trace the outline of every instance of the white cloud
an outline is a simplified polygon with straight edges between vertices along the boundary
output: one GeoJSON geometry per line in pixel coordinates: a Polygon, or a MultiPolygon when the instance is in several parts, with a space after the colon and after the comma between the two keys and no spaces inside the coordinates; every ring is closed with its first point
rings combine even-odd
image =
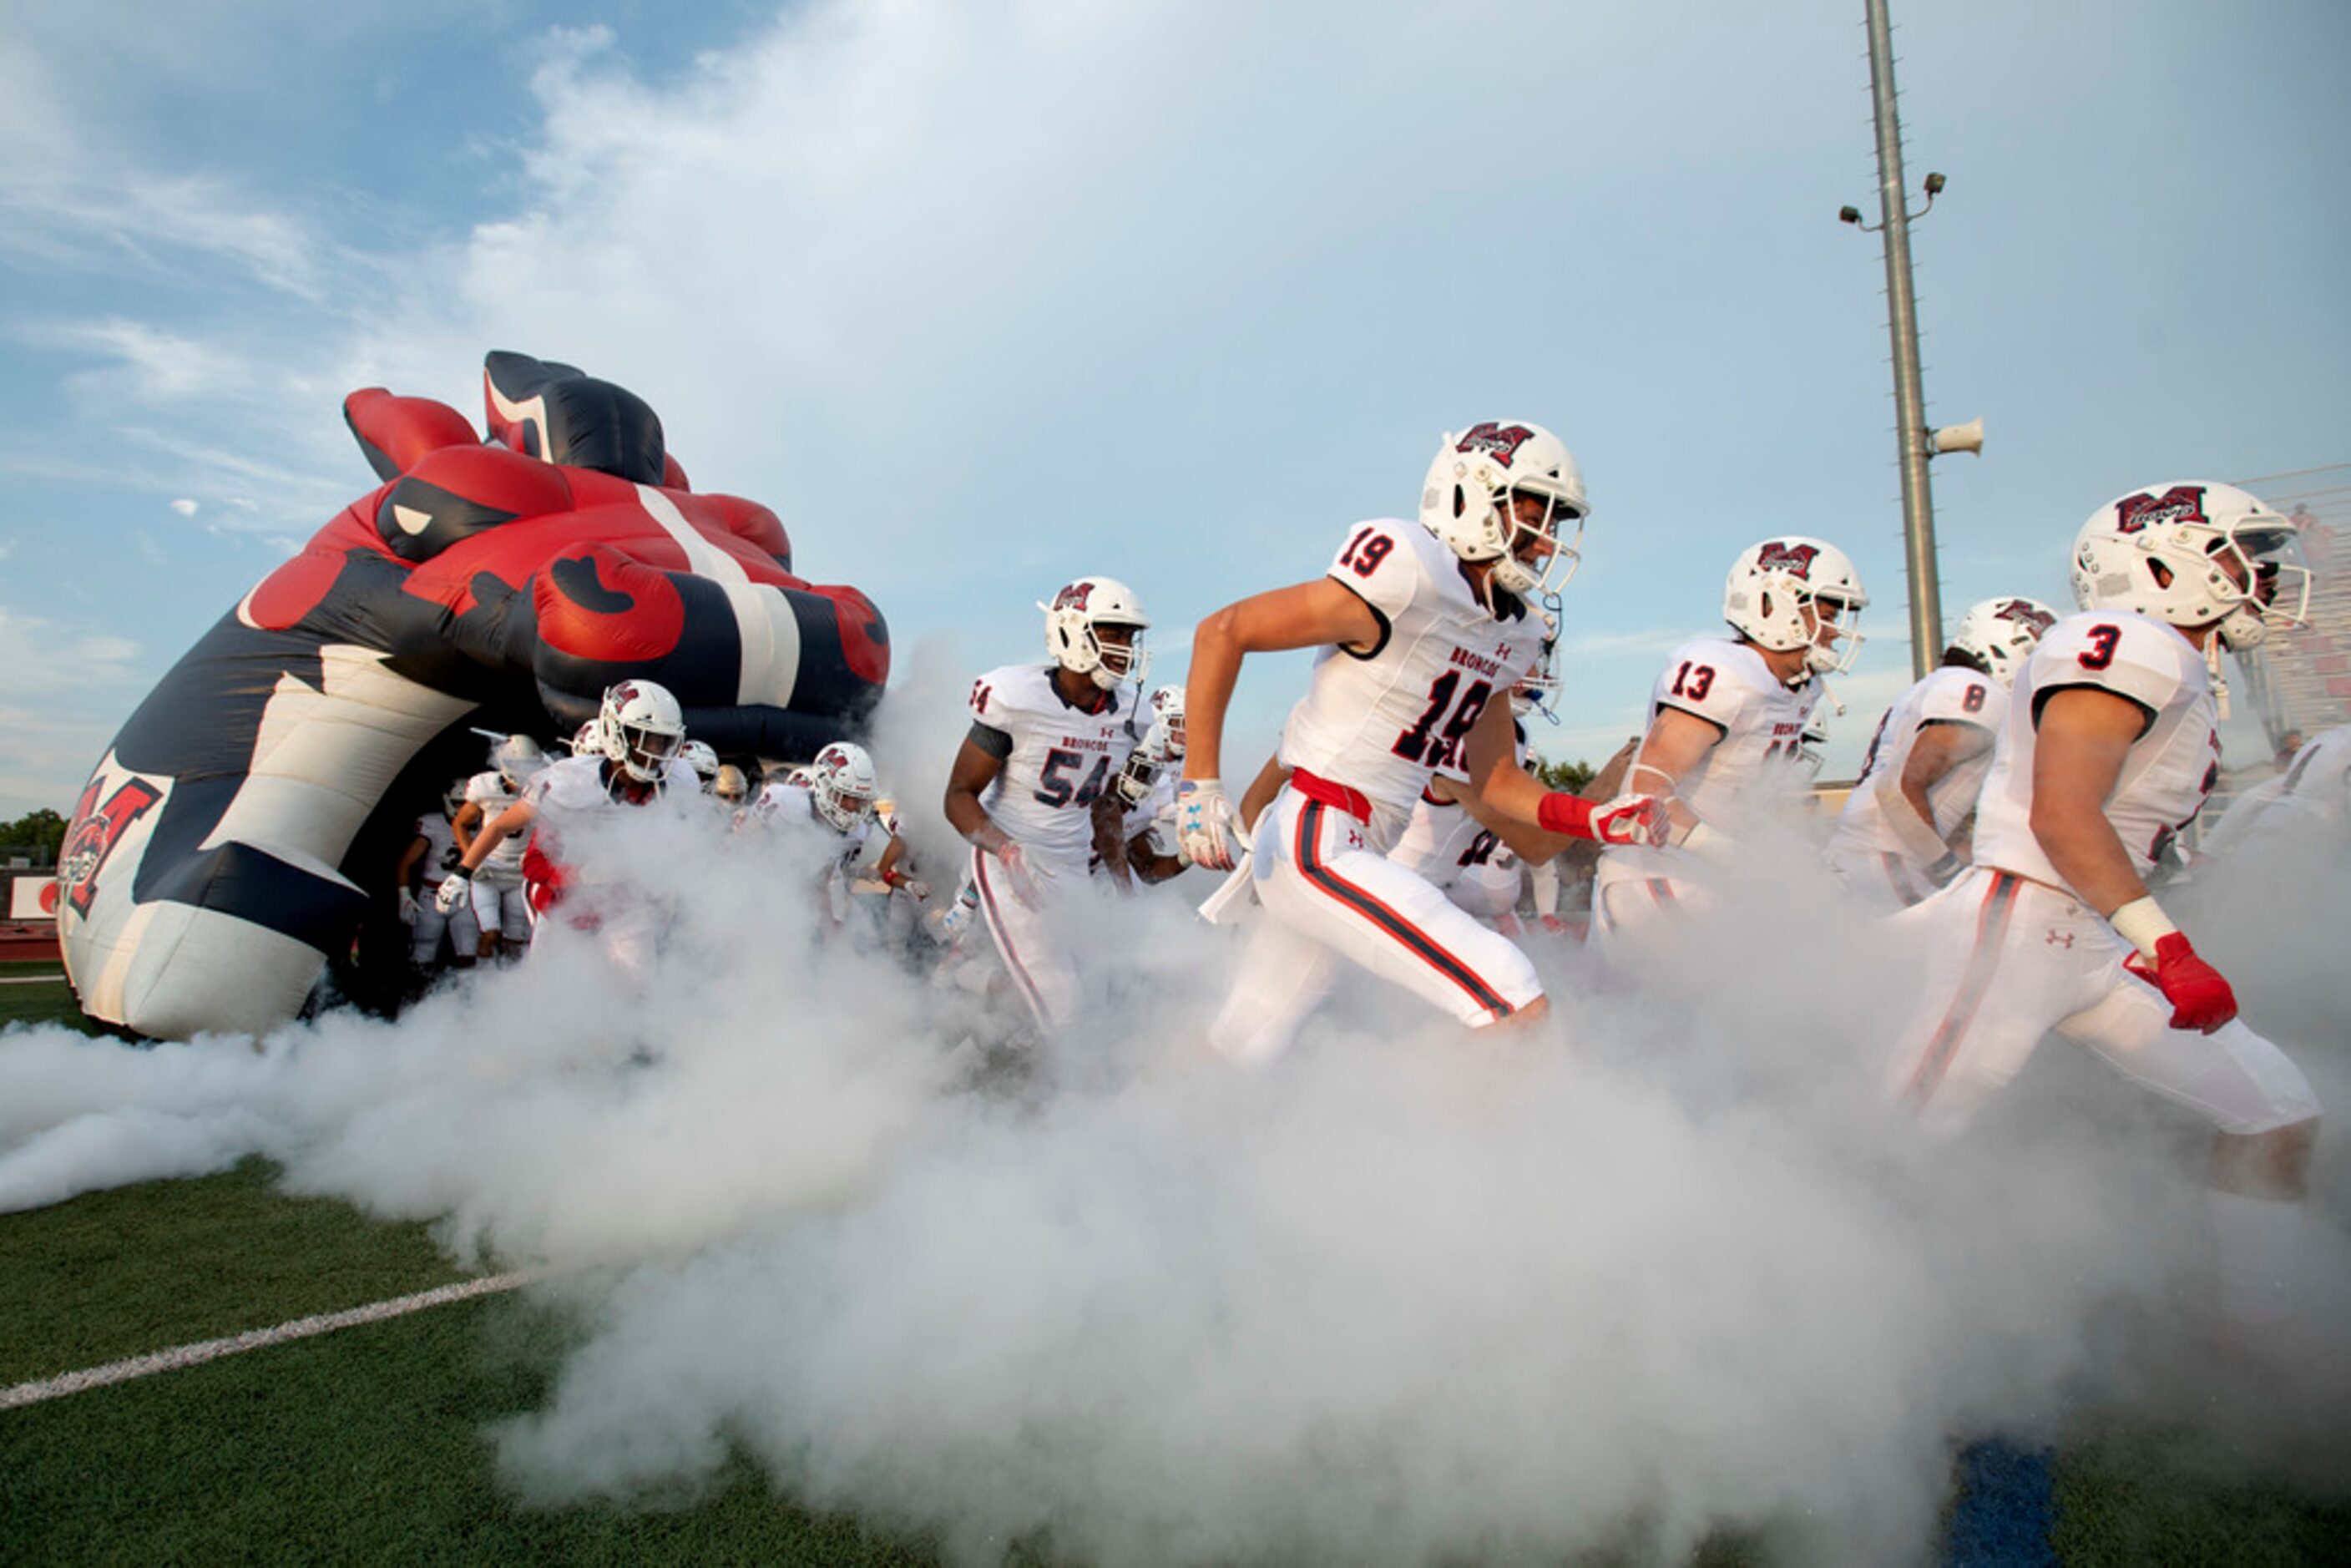
{"type": "Polygon", "coordinates": [[[183,497],[173,499],[170,504],[170,509],[183,517],[193,517],[199,509],[199,503],[193,498],[183,497]]]}
{"type": "Polygon", "coordinates": [[[0,712],[0,731],[7,735],[5,764],[0,764],[0,819],[10,819],[41,806],[64,810],[155,671],[142,666],[139,644],[111,632],[89,631],[0,607],[0,667],[9,670],[13,689],[24,695],[27,706],[0,712]]]}

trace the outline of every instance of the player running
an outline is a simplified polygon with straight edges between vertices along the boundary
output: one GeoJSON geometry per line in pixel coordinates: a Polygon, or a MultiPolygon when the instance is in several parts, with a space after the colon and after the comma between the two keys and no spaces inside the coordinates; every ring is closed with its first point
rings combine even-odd
{"type": "Polygon", "coordinates": [[[1719,874],[1707,862],[1726,860],[1807,781],[1800,766],[1808,716],[1826,698],[1821,677],[1848,669],[1862,640],[1856,623],[1868,597],[1844,552],[1821,539],[1783,535],[1751,546],[1736,559],[1726,581],[1722,614],[1735,635],[1699,637],[1673,650],[1653,686],[1646,729],[1627,776],[1627,787],[1670,796],[1671,843],[1611,848],[1603,853],[1595,874],[1592,929],[1602,950],[1618,965],[1637,965],[1664,956],[1676,910],[1705,903],[1719,874]]]}
{"type": "Polygon", "coordinates": [[[1826,853],[1830,864],[1854,886],[1888,894],[1902,906],[1917,904],[1957,875],[1969,859],[1956,837],[1974,810],[2017,673],[2057,616],[2047,605],[2025,598],[1995,598],[1974,604],[1962,618],[1938,667],[1908,689],[1882,717],[1826,853]]]}
{"type": "Polygon", "coordinates": [[[1481,925],[1420,875],[1387,858],[1416,802],[1436,775],[1450,779],[1474,811],[1526,853],[1547,858],[1573,836],[1633,841],[1662,826],[1656,800],[1627,797],[1599,807],[1545,789],[1514,764],[1509,693],[1533,667],[1550,627],[1530,601],[1552,596],[1578,559],[1562,527],[1583,528],[1586,494],[1573,458],[1553,434],[1523,422],[1493,422],[1445,437],[1427,475],[1417,524],[1383,518],[1352,528],[1325,576],[1233,603],[1196,628],[1186,695],[1188,749],[1178,800],[1179,835],[1191,859],[1215,870],[1234,865],[1236,829],[1219,779],[1225,716],[1243,658],[1252,653],[1319,648],[1309,691],[1290,715],[1278,756],[1288,779],[1252,823],[1251,879],[1266,912],[1250,930],[1232,996],[1211,1029],[1212,1043],[1236,1061],[1264,1062],[1286,1049],[1300,1022],[1334,983],[1343,956],[1408,989],[1471,1028],[1540,1019],[1548,1008],[1531,963],[1504,936],[1481,925]]]}
{"type": "MultiPolygon", "coordinates": [[[[479,956],[485,959],[514,956],[528,945],[533,928],[521,870],[525,843],[521,837],[508,837],[483,862],[470,883],[470,897],[479,931],[479,956]]],[[[458,851],[467,850],[484,824],[520,800],[526,783],[549,762],[537,742],[527,735],[509,735],[491,749],[491,769],[475,776],[465,785],[465,803],[454,822],[458,851]]]]}
{"type": "Polygon", "coordinates": [[[699,790],[699,780],[677,756],[685,737],[682,708],[665,687],[648,680],[629,680],[606,690],[592,738],[584,727],[571,757],[542,768],[528,779],[520,798],[484,825],[438,894],[443,908],[454,909],[485,863],[510,838],[528,835],[522,863],[529,908],[541,915],[561,900],[575,872],[559,858],[565,827],[618,809],[646,806],[671,792],[692,799],[699,790]]]}
{"type": "Polygon", "coordinates": [[[2015,1077],[2049,1030],[2086,1047],[2127,1076],[2210,1119],[2217,1130],[2210,1176],[2225,1315],[2243,1324],[2273,1323],[2286,1315],[2300,1204],[2320,1108],[2304,1074],[2278,1048],[2238,1021],[2234,993],[2148,894],[2146,879],[2173,836],[2195,818],[2219,773],[2215,681],[2221,637],[2239,649],[2302,617],[2308,573],[2285,562],[2294,527],[2243,490],[2218,484],[2153,486],[2100,507],[2078,533],[2072,580],[2082,612],[2050,628],[2018,678],[2000,745],[1980,794],[1973,868],[1907,915],[1931,945],[1928,983],[1896,1052],[1890,1085],[1931,1126],[1954,1128],[2015,1077]]]}
{"type": "Polygon", "coordinates": [[[1127,684],[1140,685],[1148,668],[1143,638],[1150,621],[1132,591],[1114,578],[1086,576],[1063,587],[1045,612],[1049,663],[1012,664],[988,671],[975,682],[967,703],[974,721],[953,762],[944,800],[946,820],[973,847],[968,873],[980,914],[1012,983],[1040,1029],[1050,1031],[1067,1019],[1077,998],[1077,972],[1067,941],[1054,933],[1049,915],[1057,883],[1076,887],[1096,857],[1115,882],[1126,883],[1122,798],[1113,784],[1138,739],[1127,684]]]}

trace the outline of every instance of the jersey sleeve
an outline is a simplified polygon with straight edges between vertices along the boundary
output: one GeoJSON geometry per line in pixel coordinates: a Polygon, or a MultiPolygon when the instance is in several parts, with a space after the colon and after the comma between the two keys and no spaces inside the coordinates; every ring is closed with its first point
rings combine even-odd
{"type": "Polygon", "coordinates": [[[1410,540],[1400,535],[1401,525],[1391,521],[1359,524],[1341,547],[1326,573],[1364,600],[1382,619],[1384,636],[1410,603],[1420,581],[1417,561],[1410,540]]]}
{"type": "Polygon", "coordinates": [[[501,776],[495,772],[485,772],[475,776],[468,780],[464,798],[469,803],[486,807],[504,795],[501,776]]]}
{"type": "Polygon", "coordinates": [[[2006,709],[2006,693],[1990,676],[1952,669],[1931,682],[1922,695],[1919,719],[1921,725],[1941,722],[1967,724],[1996,729],[2006,709]]]}
{"type": "Polygon", "coordinates": [[[1745,673],[1724,655],[1737,651],[1728,644],[1688,644],[1672,653],[1656,685],[1654,698],[1656,706],[1677,708],[1716,725],[1728,734],[1754,694],[1745,673]]]}
{"type": "Polygon", "coordinates": [[[967,698],[967,708],[975,722],[1007,734],[1014,733],[1019,726],[1019,694],[1024,679],[1031,673],[1026,666],[1013,665],[989,671],[976,679],[967,698]]]}
{"type": "Polygon", "coordinates": [[[2044,636],[2032,656],[2031,667],[2035,702],[2062,688],[2092,687],[2122,695],[2152,714],[2158,713],[2180,693],[2182,663],[2177,649],[2168,645],[2169,631],[2136,614],[2113,616],[2084,615],[2067,619],[2044,636]]]}

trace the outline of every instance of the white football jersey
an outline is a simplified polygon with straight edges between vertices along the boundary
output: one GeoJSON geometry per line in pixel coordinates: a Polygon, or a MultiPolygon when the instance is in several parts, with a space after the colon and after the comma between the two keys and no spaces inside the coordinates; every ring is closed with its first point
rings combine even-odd
{"type": "MultiPolygon", "coordinates": [[[[1997,681],[1972,669],[1948,665],[1937,668],[1907,690],[1884,715],[1866,752],[1861,774],[1844,807],[1829,852],[1834,860],[1890,854],[1915,861],[1887,821],[1877,787],[1883,779],[1901,778],[1920,734],[1931,724],[1945,723],[1972,726],[1997,738],[2007,714],[2009,694],[1997,681]]],[[[1947,841],[1975,805],[1983,780],[1991,765],[1992,749],[1989,747],[1953,767],[1927,790],[1936,832],[1947,841]]]]}
{"type": "Polygon", "coordinates": [[[2300,844],[2316,858],[2351,840],[2351,724],[2323,732],[2295,753],[2285,772],[2248,789],[2233,801],[2199,846],[2204,856],[2225,856],[2255,845],[2282,848],[2300,844]]]}
{"type": "MultiPolygon", "coordinates": [[[[466,802],[480,806],[482,814],[476,832],[521,797],[507,789],[504,776],[493,769],[474,776],[468,782],[465,792],[466,802]]],[[[483,863],[480,871],[494,879],[518,879],[527,835],[516,834],[502,841],[483,863]]]]}
{"type": "Polygon", "coordinates": [[[1052,678],[1054,665],[1018,664],[990,671],[976,680],[967,703],[975,721],[1008,737],[1011,748],[980,800],[990,819],[1029,852],[1048,856],[1059,863],[1083,866],[1093,849],[1092,806],[1104,793],[1114,791],[1114,779],[1139,737],[1132,724],[1134,695],[1126,686],[1100,694],[1092,708],[1068,703],[1052,678]]]}
{"type": "Polygon", "coordinates": [[[1467,736],[1489,703],[1501,701],[1536,663],[1547,628],[1520,604],[1499,620],[1477,599],[1457,557],[1418,524],[1388,519],[1360,524],[1350,533],[1326,573],[1364,600],[1380,620],[1381,636],[1367,654],[1327,645],[1318,653],[1308,694],[1290,714],[1279,748],[1281,763],[1362,792],[1374,805],[1373,842],[1393,844],[1432,774],[1467,779],[1467,736]]]}
{"type": "Polygon", "coordinates": [[[426,887],[437,886],[446,876],[457,859],[453,825],[449,818],[438,811],[419,817],[416,823],[416,833],[426,841],[427,847],[422,861],[422,880],[426,887]]]}
{"type": "Polygon", "coordinates": [[[807,785],[778,780],[765,787],[751,807],[751,821],[763,825],[817,831],[839,841],[834,862],[841,866],[852,865],[863,855],[875,825],[872,818],[862,819],[843,833],[816,811],[813,789],[807,785]]]}
{"type": "MultiPolygon", "coordinates": [[[[1458,801],[1439,801],[1425,789],[1388,859],[1411,869],[1439,889],[1448,888],[1473,867],[1493,867],[1498,875],[1520,864],[1517,854],[1488,830],[1458,801]]],[[[1513,723],[1516,732],[1515,760],[1524,768],[1528,752],[1525,727],[1513,723]]]]}
{"type": "Polygon", "coordinates": [[[1979,800],[1974,863],[2018,873],[2072,892],[2045,855],[2030,825],[2037,723],[2043,700],[2065,687],[2094,687],[2128,698],[2151,716],[2147,729],[2132,744],[2105,810],[2140,877],[2147,875],[2174,836],[2192,822],[2220,776],[2217,707],[2203,654],[2170,625],[2130,612],[2092,611],[2066,617],[2046,632],[2016,681],[2010,711],[1979,800]]]}
{"type": "MultiPolygon", "coordinates": [[[[1673,707],[1708,721],[1721,731],[1720,738],[1679,779],[1674,794],[1713,830],[1735,837],[1749,824],[1791,800],[1810,784],[1802,759],[1803,722],[1823,695],[1817,675],[1792,688],[1777,678],[1754,645],[1712,636],[1695,639],[1672,651],[1655,684],[1644,727],[1645,736],[1661,708],[1673,707]]],[[[1684,850],[1625,846],[1605,850],[1600,862],[1600,880],[1697,875],[1693,856],[1684,850]]],[[[1636,751],[1625,779],[1626,790],[1651,791],[1658,780],[1638,773],[1642,756],[1636,751]]]]}

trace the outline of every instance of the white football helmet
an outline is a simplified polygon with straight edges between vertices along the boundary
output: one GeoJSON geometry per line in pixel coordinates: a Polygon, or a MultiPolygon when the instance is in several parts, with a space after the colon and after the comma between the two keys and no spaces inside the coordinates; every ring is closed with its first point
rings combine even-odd
{"type": "Polygon", "coordinates": [[[2081,608],[2128,610],[2190,629],[2219,622],[2222,642],[2233,651],[2256,647],[2271,629],[2298,624],[2306,617],[2311,575],[2299,560],[2298,531],[2293,522],[2242,489],[2209,481],[2149,486],[2108,503],[2085,521],[2075,541],[2072,585],[2081,608]]]}
{"type": "Polygon", "coordinates": [[[2040,601],[2027,598],[2007,597],[1980,601],[1966,611],[1951,638],[1949,646],[1966,654],[2003,687],[2010,687],[2039,641],[2058,618],[2054,610],[2040,601]]]}
{"type": "Polygon", "coordinates": [[[701,740],[686,739],[679,748],[676,756],[694,771],[705,793],[710,792],[717,777],[720,762],[714,748],[701,740]]]}
{"type": "Polygon", "coordinates": [[[664,779],[667,762],[677,756],[685,739],[683,712],[676,699],[665,687],[647,680],[627,680],[606,690],[600,713],[601,737],[605,754],[622,775],[643,784],[664,779]]]}
{"type": "Polygon", "coordinates": [[[1037,606],[1046,613],[1046,644],[1050,656],[1061,666],[1079,674],[1089,674],[1099,688],[1109,690],[1130,679],[1140,685],[1148,671],[1148,653],[1143,640],[1150,621],[1132,590],[1116,579],[1099,576],[1081,578],[1061,588],[1050,605],[1037,606]],[[1129,634],[1123,642],[1104,642],[1099,633],[1103,628],[1128,627],[1129,634]]]}
{"type": "Polygon", "coordinates": [[[459,778],[448,785],[444,789],[442,800],[444,815],[453,821],[466,803],[466,797],[470,778],[459,778]]]}
{"type": "Polygon", "coordinates": [[[1175,760],[1184,758],[1186,747],[1185,707],[1185,687],[1169,684],[1155,690],[1150,699],[1155,719],[1144,744],[1163,759],[1175,760]]]}
{"type": "Polygon", "coordinates": [[[1807,649],[1806,670],[1824,675],[1849,670],[1864,639],[1858,629],[1859,614],[1869,600],[1848,557],[1835,547],[1817,538],[1785,535],[1752,545],[1736,559],[1726,583],[1722,614],[1729,623],[1755,645],[1773,652],[1807,649]],[[1821,604],[1832,605],[1838,613],[1834,637],[1823,643],[1821,604]]]}
{"type": "Polygon", "coordinates": [[[1583,481],[1573,456],[1553,434],[1526,422],[1483,423],[1458,434],[1447,434],[1427,472],[1420,506],[1420,522],[1462,561],[1493,563],[1489,582],[1520,598],[1545,599],[1565,586],[1580,559],[1580,543],[1588,507],[1583,481]],[[1544,504],[1540,520],[1531,524],[1519,519],[1514,502],[1521,496],[1536,497],[1544,504]],[[1520,559],[1517,551],[1537,536],[1550,542],[1547,556],[1535,565],[1520,559]],[[1563,532],[1568,522],[1574,524],[1572,537],[1563,532]]]}
{"type": "Polygon", "coordinates": [[[834,742],[822,748],[809,768],[809,786],[817,812],[839,831],[845,833],[873,814],[878,795],[878,776],[868,752],[854,743],[834,742]]]}
{"type": "Polygon", "coordinates": [[[602,756],[605,750],[602,736],[601,715],[598,715],[580,726],[569,741],[572,756],[602,756]]]}
{"type": "Polygon", "coordinates": [[[512,734],[498,742],[490,748],[489,760],[491,768],[500,775],[510,791],[518,791],[526,780],[547,765],[548,760],[538,742],[528,735],[512,734]]]}

